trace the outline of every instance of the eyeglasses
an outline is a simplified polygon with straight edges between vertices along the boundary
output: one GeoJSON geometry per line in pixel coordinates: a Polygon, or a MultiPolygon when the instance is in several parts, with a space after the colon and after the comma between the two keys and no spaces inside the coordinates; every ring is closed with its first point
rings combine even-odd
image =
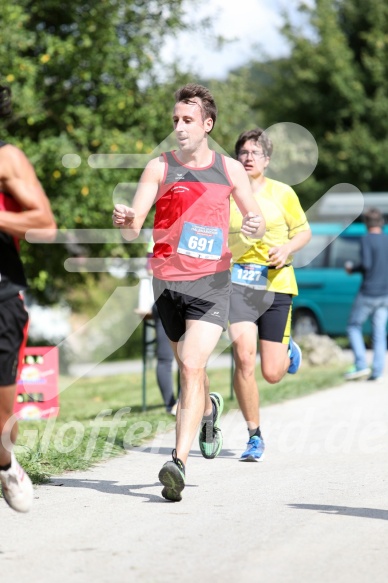
{"type": "Polygon", "coordinates": [[[239,154],[238,155],[239,158],[248,158],[249,155],[252,155],[252,157],[258,159],[268,157],[262,152],[258,151],[254,151],[240,150],[239,154]]]}

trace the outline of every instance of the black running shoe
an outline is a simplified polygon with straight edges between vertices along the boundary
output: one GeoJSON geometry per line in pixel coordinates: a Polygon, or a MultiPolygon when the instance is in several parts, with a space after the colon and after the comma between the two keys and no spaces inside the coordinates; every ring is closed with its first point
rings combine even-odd
{"type": "Polygon", "coordinates": [[[159,473],[159,479],[163,486],[162,495],[165,499],[176,502],[182,500],[181,492],[182,492],[185,486],[185,467],[182,461],[178,457],[177,459],[176,448],[172,452],[172,461],[169,461],[164,464],[159,473]]]}

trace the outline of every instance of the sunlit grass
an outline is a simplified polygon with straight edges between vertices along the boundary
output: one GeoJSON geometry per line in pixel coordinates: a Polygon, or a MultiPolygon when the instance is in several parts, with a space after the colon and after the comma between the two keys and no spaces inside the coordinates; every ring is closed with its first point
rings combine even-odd
{"type": "MultiPolygon", "coordinates": [[[[142,374],[130,374],[80,379],[69,385],[69,378],[60,378],[60,388],[67,387],[60,392],[60,411],[58,417],[43,421],[20,421],[17,456],[35,483],[43,482],[52,475],[72,470],[83,470],[100,461],[121,454],[130,447],[135,447],[160,432],[174,429],[176,419],[165,412],[153,370],[147,370],[146,411],[143,411],[142,374]]],[[[341,384],[343,380],[344,367],[304,367],[295,375],[287,375],[279,384],[271,385],[264,381],[258,367],[257,378],[260,389],[261,407],[341,384]]],[[[238,407],[231,388],[231,369],[208,370],[211,388],[223,394],[225,402],[224,412],[238,407]]]]}

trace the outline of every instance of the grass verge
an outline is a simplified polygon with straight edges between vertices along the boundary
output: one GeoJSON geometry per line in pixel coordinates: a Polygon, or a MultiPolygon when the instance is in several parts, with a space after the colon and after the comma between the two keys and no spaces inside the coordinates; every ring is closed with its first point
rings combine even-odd
{"type": "MultiPolygon", "coordinates": [[[[153,438],[156,434],[175,429],[175,418],[165,412],[153,370],[148,370],[147,375],[147,410],[142,412],[142,379],[140,374],[133,374],[80,379],[69,385],[69,379],[60,378],[60,388],[66,386],[60,393],[60,411],[58,417],[42,421],[20,421],[16,455],[30,476],[34,483],[42,483],[52,475],[57,475],[67,471],[84,470],[101,461],[120,454],[127,450],[153,438]]],[[[327,367],[304,367],[295,375],[287,375],[279,384],[271,385],[264,381],[258,366],[257,373],[262,407],[342,384],[345,366],[327,367]]],[[[231,369],[208,370],[212,390],[220,392],[225,400],[224,412],[238,408],[237,400],[231,395],[231,369]]]]}

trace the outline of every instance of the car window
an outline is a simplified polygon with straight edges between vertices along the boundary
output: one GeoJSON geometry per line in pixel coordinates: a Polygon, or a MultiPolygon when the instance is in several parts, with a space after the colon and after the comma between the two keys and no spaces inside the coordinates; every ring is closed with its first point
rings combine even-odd
{"type": "Polygon", "coordinates": [[[327,235],[314,235],[313,236],[309,243],[295,254],[293,264],[296,268],[300,267],[317,268],[324,266],[327,252],[326,248],[329,243],[330,239],[327,235]]]}
{"type": "Polygon", "coordinates": [[[356,264],[360,262],[360,237],[338,237],[331,243],[330,247],[328,265],[333,268],[343,268],[346,261],[351,261],[356,264]]]}

